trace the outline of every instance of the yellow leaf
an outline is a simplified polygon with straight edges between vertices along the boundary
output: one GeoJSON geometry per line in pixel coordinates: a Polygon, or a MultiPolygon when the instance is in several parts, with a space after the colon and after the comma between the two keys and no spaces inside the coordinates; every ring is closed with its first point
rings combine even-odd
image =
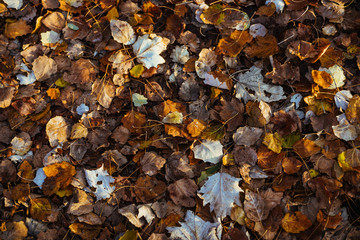
{"type": "Polygon", "coordinates": [[[235,162],[234,155],[230,154],[227,154],[222,157],[222,162],[224,166],[231,166],[235,165],[235,162]]]}
{"type": "Polygon", "coordinates": [[[192,137],[196,137],[199,136],[206,127],[206,123],[203,121],[198,119],[194,119],[191,123],[187,125],[187,130],[192,137]]]}
{"type": "Polygon", "coordinates": [[[134,66],[130,71],[130,75],[135,78],[139,78],[143,72],[144,70],[144,68],[142,64],[138,64],[134,66]]]}
{"type": "Polygon", "coordinates": [[[73,139],[86,138],[88,134],[88,130],[85,126],[80,123],[77,123],[72,126],[71,134],[70,138],[73,139]]]}
{"type": "Polygon", "coordinates": [[[46,198],[38,198],[34,199],[31,199],[30,202],[31,203],[30,210],[31,217],[37,220],[46,220],[47,217],[50,216],[52,208],[50,203],[48,199],[46,198]]]}
{"type": "Polygon", "coordinates": [[[338,155],[338,161],[339,165],[342,169],[344,172],[349,171],[360,171],[360,152],[358,149],[354,148],[350,149],[349,149],[343,152],[338,155]]]}
{"type": "Polygon", "coordinates": [[[74,223],[70,225],[69,228],[72,232],[78,235],[83,239],[93,239],[98,235],[101,230],[101,227],[99,226],[94,225],[90,225],[83,223],[74,223]]]}
{"type": "Polygon", "coordinates": [[[109,22],[110,21],[113,19],[117,19],[119,18],[119,14],[116,7],[112,7],[114,8],[111,8],[108,12],[106,16],[106,20],[107,18],[109,22]]]}
{"type": "Polygon", "coordinates": [[[60,97],[60,90],[57,88],[49,88],[47,91],[47,95],[53,100],[58,99],[56,98],[60,97]]]}
{"type": "Polygon", "coordinates": [[[59,87],[65,87],[71,84],[69,83],[64,80],[63,79],[61,76],[60,78],[56,80],[55,85],[59,87]]]}
{"type": "Polygon", "coordinates": [[[283,140],[279,135],[277,132],[275,134],[269,133],[266,134],[264,138],[263,142],[268,148],[269,149],[276,153],[280,153],[282,149],[282,146],[283,140]]]}
{"type": "Polygon", "coordinates": [[[118,239],[119,240],[134,240],[138,239],[137,235],[137,231],[135,230],[127,230],[123,236],[118,239]]]}

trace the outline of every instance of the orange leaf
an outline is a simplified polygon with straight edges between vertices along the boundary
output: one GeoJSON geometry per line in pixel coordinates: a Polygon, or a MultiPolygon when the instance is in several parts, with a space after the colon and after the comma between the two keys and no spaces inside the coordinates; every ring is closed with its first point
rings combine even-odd
{"type": "Polygon", "coordinates": [[[328,48],[324,54],[320,57],[321,67],[327,68],[331,67],[336,64],[341,65],[343,64],[339,64],[343,59],[344,57],[341,51],[337,50],[333,48],[328,48]]]}
{"type": "Polygon", "coordinates": [[[46,221],[47,218],[51,215],[52,211],[52,207],[48,199],[44,198],[38,198],[34,199],[31,199],[30,202],[31,203],[30,210],[31,217],[37,220],[46,221]]]}
{"type": "Polygon", "coordinates": [[[266,146],[261,146],[258,150],[257,156],[258,158],[258,165],[265,171],[279,172],[281,167],[280,168],[280,164],[281,160],[285,157],[285,152],[278,154],[270,150],[268,150],[266,146]]]}
{"type": "Polygon", "coordinates": [[[47,93],[47,94],[50,98],[50,99],[54,100],[58,98],[59,96],[60,98],[60,90],[57,88],[50,88],[46,91],[47,93]]]}
{"type": "Polygon", "coordinates": [[[334,216],[327,216],[323,214],[322,210],[319,210],[318,214],[317,215],[317,220],[320,224],[322,226],[325,228],[336,229],[339,224],[340,224],[342,220],[341,211],[336,215],[334,216]]]}
{"type": "Polygon", "coordinates": [[[301,157],[306,158],[311,156],[317,153],[322,149],[318,146],[312,141],[308,139],[304,139],[304,138],[294,144],[293,147],[294,151],[300,155],[301,157]]]}
{"type": "Polygon", "coordinates": [[[330,74],[324,71],[312,70],[312,77],[315,83],[316,83],[320,86],[324,88],[326,88],[330,87],[333,82],[333,79],[330,74]]]}
{"type": "Polygon", "coordinates": [[[360,123],[360,99],[359,95],[354,95],[350,100],[348,107],[345,112],[346,116],[346,118],[350,121],[348,122],[355,123],[360,123]]]}
{"type": "Polygon", "coordinates": [[[148,1],[144,3],[143,4],[142,8],[144,12],[151,16],[156,18],[160,18],[162,16],[162,12],[160,8],[156,5],[150,1],[148,1]]]}
{"type": "Polygon", "coordinates": [[[133,110],[131,110],[123,117],[121,121],[126,128],[131,132],[136,133],[134,132],[138,133],[142,132],[142,128],[145,123],[146,123],[146,119],[144,114],[137,112],[136,112],[133,110]]]}
{"type": "Polygon", "coordinates": [[[182,137],[181,129],[179,127],[169,124],[165,124],[165,132],[169,135],[175,137],[182,137]]]}
{"type": "Polygon", "coordinates": [[[65,188],[71,183],[72,179],[72,178],[76,173],[75,167],[70,164],[70,163],[64,161],[60,163],[55,163],[47,166],[43,168],[44,172],[47,177],[44,181],[43,186],[42,184],[44,194],[49,195],[51,195],[55,193],[60,189],[65,188]]]}
{"type": "Polygon", "coordinates": [[[21,164],[19,168],[18,174],[21,178],[21,181],[25,183],[30,183],[30,181],[34,179],[35,175],[35,174],[32,167],[28,161],[24,160],[21,164]]]}
{"type": "Polygon", "coordinates": [[[277,53],[279,50],[277,39],[272,35],[269,35],[269,34],[264,37],[257,37],[255,43],[254,43],[250,46],[249,46],[244,50],[246,54],[248,54],[251,58],[253,57],[266,58],[277,53]]]}
{"type": "Polygon", "coordinates": [[[220,54],[225,54],[223,55],[234,57],[240,53],[246,44],[251,42],[253,38],[249,33],[248,31],[241,31],[235,30],[235,31],[231,33],[230,37],[221,38],[217,46],[217,53],[220,54]]]}
{"type": "Polygon", "coordinates": [[[183,113],[183,116],[187,115],[186,114],[186,106],[181,103],[172,101],[170,100],[166,100],[168,101],[163,102],[159,105],[156,107],[160,108],[158,110],[158,114],[164,117],[170,113],[172,112],[176,112],[183,113]]]}
{"type": "Polygon", "coordinates": [[[203,121],[198,119],[194,119],[191,123],[187,125],[187,130],[192,137],[196,137],[200,135],[202,132],[202,131],[206,129],[207,124],[203,121]]]}
{"type": "Polygon", "coordinates": [[[14,22],[10,23],[6,23],[4,32],[5,36],[9,38],[14,39],[19,36],[22,36],[31,33],[32,31],[31,27],[28,25],[27,24],[25,20],[21,20],[14,22]]]}
{"type": "Polygon", "coordinates": [[[83,223],[74,223],[70,225],[69,228],[72,232],[78,235],[83,239],[93,239],[97,237],[101,230],[101,226],[94,225],[90,225],[83,223]]]}
{"type": "Polygon", "coordinates": [[[284,230],[289,233],[299,233],[308,229],[312,224],[310,220],[303,214],[299,211],[294,212],[296,213],[286,213],[286,214],[282,220],[282,221],[281,225],[284,230]]]}

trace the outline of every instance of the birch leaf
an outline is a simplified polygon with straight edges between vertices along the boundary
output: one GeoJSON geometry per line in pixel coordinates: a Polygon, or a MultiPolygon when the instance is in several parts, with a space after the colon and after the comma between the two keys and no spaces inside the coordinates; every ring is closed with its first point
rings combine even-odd
{"type": "Polygon", "coordinates": [[[49,142],[52,148],[56,146],[60,143],[66,142],[70,134],[70,128],[68,124],[66,122],[65,118],[64,118],[60,116],[53,117],[55,118],[50,119],[46,126],[46,133],[49,139],[49,142]]]}
{"type": "Polygon", "coordinates": [[[165,50],[167,45],[164,43],[162,38],[156,35],[153,39],[149,39],[149,35],[145,34],[137,39],[137,40],[133,45],[133,51],[136,56],[138,61],[144,65],[148,70],[152,67],[156,67],[160,64],[165,63],[165,60],[159,54],[165,50]]]}
{"type": "Polygon", "coordinates": [[[240,178],[236,178],[226,173],[216,173],[208,178],[206,182],[202,187],[199,192],[199,196],[203,201],[204,206],[210,202],[210,211],[214,211],[217,218],[223,219],[231,213],[231,210],[235,205],[242,206],[240,199],[239,193],[244,191],[238,186],[240,178]]]}
{"type": "Polygon", "coordinates": [[[132,27],[128,22],[119,20],[114,20],[114,19],[110,21],[110,27],[112,35],[115,41],[116,41],[125,45],[129,45],[134,43],[136,39],[136,36],[134,31],[132,27]]]}
{"type": "Polygon", "coordinates": [[[171,234],[170,239],[193,240],[220,240],[217,236],[217,232],[219,228],[219,223],[211,223],[203,220],[192,212],[193,211],[188,210],[185,217],[185,222],[180,222],[181,227],[167,227],[167,229],[171,234]]]}
{"type": "Polygon", "coordinates": [[[279,86],[263,83],[263,77],[261,73],[261,69],[256,67],[257,66],[252,66],[249,71],[243,74],[239,74],[238,78],[238,82],[235,86],[236,90],[236,98],[243,99],[246,104],[250,100],[255,101],[253,100],[268,102],[281,101],[279,100],[285,99],[283,88],[279,86]],[[247,90],[249,90],[255,93],[252,93],[247,90]]]}
{"type": "Polygon", "coordinates": [[[221,141],[212,141],[206,140],[201,143],[203,144],[198,145],[193,148],[194,156],[195,158],[200,159],[206,162],[209,162],[214,164],[219,163],[223,155],[223,147],[220,142],[221,141]]]}
{"type": "Polygon", "coordinates": [[[96,191],[94,192],[95,196],[96,194],[97,200],[106,199],[110,197],[111,193],[115,190],[115,186],[110,186],[111,183],[114,183],[115,179],[113,177],[108,174],[107,170],[105,170],[103,164],[101,167],[95,170],[84,170],[87,181],[90,187],[92,187],[96,188],[96,191]]]}
{"type": "Polygon", "coordinates": [[[143,105],[148,103],[147,101],[148,99],[144,96],[140,94],[136,93],[135,93],[133,94],[132,95],[132,100],[134,104],[135,107],[139,107],[143,105]]]}

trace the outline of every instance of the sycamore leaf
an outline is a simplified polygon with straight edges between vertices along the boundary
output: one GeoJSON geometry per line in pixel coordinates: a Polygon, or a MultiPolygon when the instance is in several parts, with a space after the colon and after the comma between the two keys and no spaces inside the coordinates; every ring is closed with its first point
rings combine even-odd
{"type": "Polygon", "coordinates": [[[236,178],[226,173],[216,173],[208,178],[208,179],[205,183],[201,188],[198,195],[203,201],[204,206],[210,202],[210,211],[215,211],[216,217],[222,220],[231,213],[231,209],[236,205],[241,207],[240,196],[239,197],[240,192],[244,192],[238,185],[241,178],[236,178]]]}
{"type": "Polygon", "coordinates": [[[97,200],[106,199],[110,197],[111,193],[115,190],[115,186],[110,186],[111,183],[114,183],[115,179],[111,176],[108,174],[107,170],[105,170],[103,164],[101,167],[95,170],[84,170],[86,178],[87,181],[90,187],[92,187],[96,188],[96,191],[94,192],[95,196],[96,194],[97,200]]]}
{"type": "Polygon", "coordinates": [[[261,73],[261,69],[253,65],[247,73],[239,74],[238,78],[238,82],[235,86],[236,90],[236,98],[243,99],[246,104],[249,100],[253,100],[268,102],[272,102],[281,100],[287,98],[284,95],[283,87],[267,84],[263,82],[263,77],[261,73]],[[248,90],[252,91],[253,93],[249,92],[248,90]]]}
{"type": "Polygon", "coordinates": [[[137,39],[137,40],[133,45],[133,51],[136,56],[138,61],[144,65],[148,70],[152,67],[156,67],[160,64],[165,63],[165,61],[160,55],[160,53],[166,50],[166,45],[161,37],[157,36],[151,39],[149,39],[149,35],[145,34],[137,39]]]}
{"type": "Polygon", "coordinates": [[[192,211],[188,210],[185,217],[185,222],[180,222],[181,227],[169,227],[165,228],[171,233],[170,239],[191,240],[217,240],[221,239],[217,235],[221,236],[221,226],[217,223],[211,223],[203,220],[199,216],[195,215],[192,211]]]}
{"type": "Polygon", "coordinates": [[[221,159],[223,155],[223,147],[220,141],[214,141],[204,140],[201,144],[196,146],[193,148],[194,156],[195,158],[200,159],[206,162],[214,163],[215,164],[221,161],[221,159]]]}
{"type": "Polygon", "coordinates": [[[148,103],[147,101],[148,99],[144,96],[140,94],[136,93],[135,93],[133,94],[132,95],[132,100],[134,104],[135,107],[139,107],[143,105],[148,103]]]}

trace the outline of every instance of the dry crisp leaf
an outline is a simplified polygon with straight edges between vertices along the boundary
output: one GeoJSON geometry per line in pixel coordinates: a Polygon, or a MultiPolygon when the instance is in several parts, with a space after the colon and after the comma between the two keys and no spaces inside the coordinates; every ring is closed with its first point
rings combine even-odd
{"type": "Polygon", "coordinates": [[[73,233],[78,235],[83,239],[90,239],[95,237],[99,234],[101,230],[101,226],[96,226],[90,225],[83,223],[72,223],[69,227],[69,228],[73,233]]]}
{"type": "Polygon", "coordinates": [[[272,83],[284,84],[288,79],[292,82],[296,81],[300,81],[300,71],[298,66],[294,66],[288,62],[281,64],[278,60],[274,59],[272,72],[270,72],[266,73],[265,77],[271,79],[272,79],[272,83]]]}
{"type": "Polygon", "coordinates": [[[69,73],[65,72],[63,76],[63,80],[72,84],[76,84],[77,87],[81,89],[87,90],[91,90],[92,84],[97,78],[98,71],[99,71],[97,67],[92,61],[88,59],[80,58],[80,59],[73,62],[72,61],[70,71],[69,73]]]}
{"type": "Polygon", "coordinates": [[[294,151],[299,154],[302,158],[306,158],[311,156],[317,153],[322,149],[318,146],[312,141],[308,139],[304,138],[294,144],[293,147],[294,151]]]}
{"type": "Polygon", "coordinates": [[[208,8],[204,10],[200,16],[201,20],[206,24],[211,24],[218,25],[223,22],[225,17],[225,13],[223,5],[219,4],[213,4],[208,8]]]}
{"type": "Polygon", "coordinates": [[[284,170],[285,173],[289,174],[293,174],[298,172],[302,166],[304,164],[301,161],[294,157],[287,157],[282,160],[282,166],[284,170]]]}
{"type": "Polygon", "coordinates": [[[12,153],[18,155],[25,155],[30,149],[32,145],[32,143],[31,138],[29,134],[25,132],[23,132],[18,135],[14,137],[11,141],[11,143],[12,153]]]}
{"type": "Polygon", "coordinates": [[[196,137],[199,136],[206,127],[207,126],[205,122],[201,120],[197,119],[194,119],[194,120],[186,126],[187,130],[192,137],[196,137]]]}
{"type": "Polygon", "coordinates": [[[171,233],[170,239],[191,240],[196,239],[211,240],[218,240],[222,239],[217,237],[221,235],[221,226],[219,226],[219,223],[212,223],[205,221],[201,218],[193,213],[192,211],[188,210],[185,217],[185,222],[180,222],[181,227],[169,227],[165,228],[171,233]]]}
{"type": "Polygon", "coordinates": [[[140,163],[145,174],[152,176],[156,174],[162,168],[166,161],[164,158],[154,152],[146,152],[142,158],[140,159],[140,163]]]}
{"type": "Polygon", "coordinates": [[[0,90],[0,108],[6,108],[10,106],[15,93],[15,88],[13,87],[1,87],[0,90]]]}
{"type": "Polygon", "coordinates": [[[268,148],[269,149],[276,153],[280,153],[282,149],[283,140],[279,135],[277,132],[275,134],[269,133],[265,134],[263,142],[268,148]]]}
{"type": "Polygon", "coordinates": [[[60,90],[57,88],[50,88],[46,91],[47,93],[47,94],[50,98],[50,99],[54,100],[60,97],[60,90]]]}
{"type": "Polygon", "coordinates": [[[29,200],[31,204],[30,209],[30,214],[32,218],[43,221],[47,221],[48,217],[52,214],[52,207],[48,199],[46,198],[37,198],[29,200]]]}
{"type": "Polygon", "coordinates": [[[223,54],[226,56],[234,57],[238,55],[242,50],[245,46],[246,44],[251,42],[253,38],[249,33],[248,31],[239,31],[235,30],[235,31],[231,33],[230,37],[226,37],[219,40],[219,42],[217,46],[217,51],[219,54],[223,54]]]}
{"type": "Polygon", "coordinates": [[[18,221],[16,222],[6,222],[2,227],[4,231],[0,232],[0,238],[8,240],[21,240],[25,239],[28,235],[28,229],[24,222],[25,221],[18,221]]]}
{"type": "Polygon", "coordinates": [[[134,43],[136,39],[136,36],[134,31],[132,27],[129,23],[125,21],[117,20],[112,19],[110,22],[110,27],[112,35],[115,41],[116,41],[125,45],[130,45],[134,43]]]}
{"type": "Polygon", "coordinates": [[[194,153],[194,157],[201,160],[215,164],[221,161],[221,159],[223,155],[223,147],[220,141],[214,141],[204,140],[201,144],[196,146],[192,149],[194,153]]]}
{"type": "Polygon", "coordinates": [[[58,145],[67,141],[67,139],[70,135],[70,126],[67,124],[66,119],[60,116],[56,116],[56,117],[50,119],[46,125],[46,132],[48,139],[49,137],[49,142],[52,147],[56,147],[58,145]]]}
{"type": "Polygon", "coordinates": [[[168,190],[170,198],[172,199],[175,204],[185,207],[194,207],[196,203],[194,197],[196,196],[196,192],[198,188],[194,180],[187,178],[183,178],[179,180],[168,186],[168,190]]]}
{"type": "Polygon", "coordinates": [[[249,46],[244,50],[246,54],[248,54],[251,58],[253,57],[266,58],[279,52],[279,49],[278,45],[277,40],[273,35],[269,35],[269,34],[264,37],[257,37],[254,43],[249,46]]]}
{"type": "Polygon", "coordinates": [[[339,165],[343,170],[344,171],[352,171],[354,170],[359,171],[360,169],[360,152],[358,149],[354,148],[350,149],[349,149],[343,152],[338,155],[338,161],[339,165]]]}
{"type": "Polygon", "coordinates": [[[281,225],[284,230],[289,233],[299,233],[306,230],[310,227],[312,226],[312,224],[310,220],[303,214],[299,211],[294,212],[296,213],[286,213],[283,219],[282,220],[281,225]]]}
{"type": "Polygon", "coordinates": [[[131,132],[142,132],[142,128],[146,122],[146,119],[144,114],[137,112],[136,112],[132,110],[125,114],[121,121],[122,122],[124,127],[125,127],[131,132]]]}
{"type": "Polygon", "coordinates": [[[26,35],[32,32],[32,28],[29,26],[25,20],[20,20],[13,22],[9,22],[5,24],[5,29],[4,33],[6,37],[13,39],[20,36],[26,35]]]}
{"type": "Polygon", "coordinates": [[[77,123],[73,125],[71,131],[70,139],[73,139],[86,138],[88,134],[88,130],[84,125],[80,123],[77,123]]]}
{"type": "Polygon", "coordinates": [[[112,81],[109,79],[106,80],[102,79],[98,79],[93,83],[92,88],[92,95],[94,95],[96,96],[96,100],[100,103],[99,104],[105,108],[109,108],[113,99],[115,95],[115,90],[116,88],[112,81]]]}
{"type": "MultiPolygon", "coordinates": [[[[42,169],[46,177],[42,185],[42,189],[45,195],[51,195],[57,192],[58,190],[66,188],[71,182],[73,177],[76,173],[75,167],[70,164],[71,163],[66,162],[63,162],[59,163],[55,163],[47,166],[42,169]]],[[[34,181],[35,183],[35,178],[34,181]]]]}
{"type": "Polygon", "coordinates": [[[134,188],[134,192],[136,196],[137,201],[142,202],[152,202],[157,199],[161,198],[166,191],[166,184],[163,182],[157,179],[155,176],[151,177],[146,175],[145,177],[143,176],[139,177],[136,182],[134,188]]]}
{"type": "Polygon", "coordinates": [[[111,176],[108,174],[107,170],[105,170],[103,164],[101,167],[95,170],[88,170],[86,169],[84,170],[86,179],[90,187],[92,187],[96,189],[94,193],[96,195],[97,199],[97,200],[106,199],[110,198],[110,197],[112,193],[115,189],[115,187],[109,184],[114,183],[115,179],[111,176]]]}
{"type": "Polygon", "coordinates": [[[351,123],[360,123],[360,96],[358,95],[354,95],[351,99],[345,112],[346,116],[346,119],[351,123]]]}
{"type": "Polygon", "coordinates": [[[146,68],[150,69],[152,67],[156,67],[160,64],[165,63],[165,60],[159,54],[166,50],[167,45],[161,37],[157,36],[151,39],[149,39],[149,35],[145,34],[137,39],[137,40],[133,45],[133,51],[139,62],[143,64],[146,68]]]}
{"type": "Polygon", "coordinates": [[[244,210],[247,217],[251,220],[257,222],[265,220],[268,216],[271,209],[267,208],[265,204],[265,202],[261,195],[253,192],[249,190],[247,190],[245,194],[244,210]]]}
{"type": "Polygon", "coordinates": [[[246,126],[244,127],[239,127],[237,130],[233,135],[234,142],[238,145],[242,145],[249,146],[256,144],[255,143],[260,137],[263,133],[263,130],[264,129],[246,126]]]}
{"type": "Polygon", "coordinates": [[[241,207],[240,196],[239,197],[240,192],[245,192],[238,186],[240,178],[236,178],[226,173],[222,173],[218,172],[208,178],[208,179],[198,192],[199,192],[198,196],[203,200],[203,205],[210,204],[210,211],[214,211],[217,218],[222,220],[231,213],[231,209],[236,205],[241,207]],[[231,189],[231,191],[228,190],[231,189]]]}
{"type": "Polygon", "coordinates": [[[38,81],[42,81],[46,80],[51,77],[51,75],[55,74],[57,71],[57,65],[54,59],[50,58],[46,56],[40,56],[34,60],[33,65],[33,69],[32,69],[34,73],[36,78],[38,81]]]}

